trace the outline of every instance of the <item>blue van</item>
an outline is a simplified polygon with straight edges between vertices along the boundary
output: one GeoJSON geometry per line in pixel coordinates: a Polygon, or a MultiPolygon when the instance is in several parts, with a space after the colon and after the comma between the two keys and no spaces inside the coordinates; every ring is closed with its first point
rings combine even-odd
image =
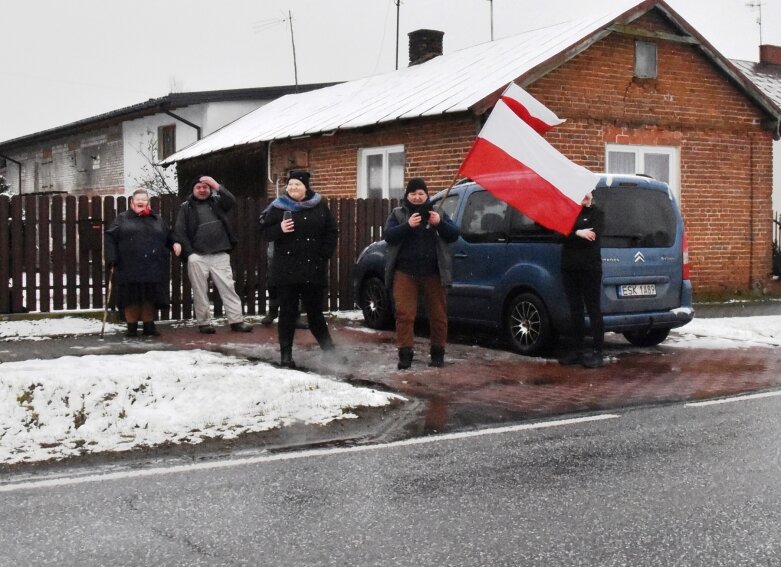
{"type": "MultiPolygon", "coordinates": [[[[514,351],[527,355],[543,354],[570,325],[568,305],[560,277],[560,258],[561,236],[540,226],[475,183],[468,181],[457,184],[447,195],[442,191],[431,199],[438,202],[459,227],[461,235],[453,245],[453,282],[448,291],[448,315],[449,321],[490,327],[501,333],[514,351]]],[[[673,196],[666,184],[644,176],[622,175],[603,175],[594,191],[594,202],[605,211],[605,229],[602,235],[603,284],[602,307],[606,332],[622,333],[634,345],[651,346],[663,342],[671,329],[685,325],[694,317],[686,238],[682,218],[673,196]]],[[[393,321],[392,298],[383,281],[385,244],[382,240],[369,246],[360,254],[353,271],[354,291],[367,326],[379,329],[392,327],[393,321]]]]}

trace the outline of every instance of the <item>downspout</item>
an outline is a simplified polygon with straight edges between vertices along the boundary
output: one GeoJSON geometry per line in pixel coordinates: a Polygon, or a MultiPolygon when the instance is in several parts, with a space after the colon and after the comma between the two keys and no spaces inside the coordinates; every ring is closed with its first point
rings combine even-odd
{"type": "Polygon", "coordinates": [[[197,140],[201,140],[201,127],[179,116],[168,110],[163,110],[164,113],[180,121],[196,130],[197,140]]]}
{"type": "Polygon", "coordinates": [[[270,183],[274,183],[275,189],[275,197],[279,197],[279,188],[278,179],[272,179],[271,170],[271,147],[274,140],[269,140],[267,147],[267,178],[270,183]]]}
{"type": "Polygon", "coordinates": [[[1,157],[11,162],[16,164],[18,169],[18,174],[19,194],[22,195],[22,163],[14,159],[0,153],[0,157],[1,157]]]}

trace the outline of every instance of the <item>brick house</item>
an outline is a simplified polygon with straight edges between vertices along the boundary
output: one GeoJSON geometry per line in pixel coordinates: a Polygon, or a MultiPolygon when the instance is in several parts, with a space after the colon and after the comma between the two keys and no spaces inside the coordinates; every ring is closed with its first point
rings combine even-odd
{"type": "Polygon", "coordinates": [[[312,173],[314,186],[326,196],[398,197],[407,178],[422,175],[434,189],[450,186],[486,115],[510,80],[522,86],[566,121],[545,137],[570,159],[594,171],[648,173],[669,183],[679,200],[686,221],[693,285],[698,293],[735,293],[759,289],[771,273],[771,237],[772,143],[778,135],[781,107],[662,0],[645,0],[631,8],[518,35],[436,57],[441,51],[442,33],[424,29],[410,34],[410,67],[383,75],[357,80],[313,92],[283,97],[168,158],[165,163],[177,163],[180,171],[197,171],[205,162],[225,159],[238,152],[251,152],[266,165],[266,180],[257,180],[251,190],[272,195],[280,189],[289,168],[306,166],[312,173]]]}
{"type": "MultiPolygon", "coordinates": [[[[274,87],[182,93],[175,93],[55,128],[0,142],[0,173],[11,186],[11,194],[69,193],[83,195],[123,195],[138,187],[140,179],[149,178],[152,163],[169,155],[255,109],[279,97],[297,91],[295,86],[274,87]]],[[[175,168],[164,173],[170,186],[177,188],[175,168]]],[[[324,84],[298,86],[298,91],[304,91],[325,86],[324,84]]]]}

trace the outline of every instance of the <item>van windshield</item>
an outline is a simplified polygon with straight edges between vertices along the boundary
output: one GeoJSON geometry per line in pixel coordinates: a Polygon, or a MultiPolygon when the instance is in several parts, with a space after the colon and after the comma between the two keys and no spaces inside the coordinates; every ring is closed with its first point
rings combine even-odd
{"type": "Polygon", "coordinates": [[[594,191],[594,203],[604,210],[605,218],[605,228],[601,238],[602,248],[659,247],[670,247],[675,243],[677,223],[672,201],[665,192],[656,190],[622,187],[620,188],[599,188],[594,191]]]}

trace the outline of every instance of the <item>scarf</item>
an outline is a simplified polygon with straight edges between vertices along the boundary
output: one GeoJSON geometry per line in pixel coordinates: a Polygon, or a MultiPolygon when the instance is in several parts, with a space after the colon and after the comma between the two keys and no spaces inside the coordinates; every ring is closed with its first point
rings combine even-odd
{"type": "Polygon", "coordinates": [[[311,197],[308,198],[299,202],[292,199],[286,194],[276,198],[270,205],[274,207],[286,211],[296,212],[313,208],[320,203],[322,198],[320,194],[316,193],[312,193],[311,197]]]}

